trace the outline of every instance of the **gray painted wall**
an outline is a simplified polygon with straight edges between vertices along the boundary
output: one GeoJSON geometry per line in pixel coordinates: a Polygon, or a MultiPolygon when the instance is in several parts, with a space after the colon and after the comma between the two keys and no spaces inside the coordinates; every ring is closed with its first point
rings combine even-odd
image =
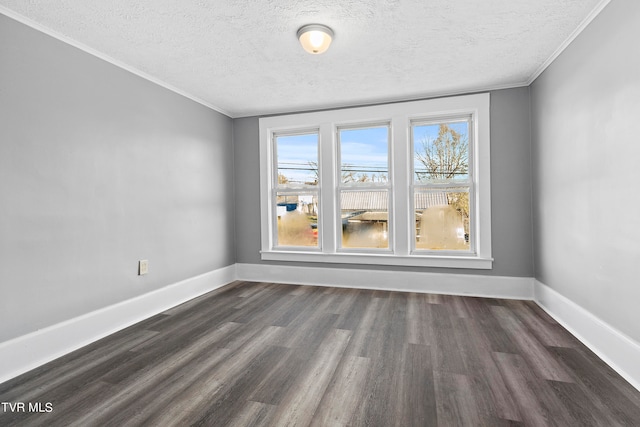
{"type": "Polygon", "coordinates": [[[430,271],[520,277],[533,277],[531,208],[530,103],[528,88],[517,88],[491,92],[491,113],[492,235],[494,266],[493,270],[466,270],[405,267],[336,265],[330,264],[282,263],[260,261],[259,133],[258,135],[258,117],[234,119],[234,144],[237,223],[236,242],[236,258],[239,263],[323,266],[338,268],[357,268],[414,271],[430,271]]]}
{"type": "Polygon", "coordinates": [[[0,16],[0,342],[234,263],[233,160],[231,119],[8,18],[0,16]],[[137,260],[149,259],[150,274],[137,277],[137,260]]]}
{"type": "Polygon", "coordinates": [[[579,36],[531,86],[532,106],[532,148],[534,195],[535,277],[635,340],[640,341],[640,216],[639,212],[640,152],[638,125],[640,114],[640,56],[637,49],[640,36],[640,3],[636,0],[613,0],[579,36]]]}

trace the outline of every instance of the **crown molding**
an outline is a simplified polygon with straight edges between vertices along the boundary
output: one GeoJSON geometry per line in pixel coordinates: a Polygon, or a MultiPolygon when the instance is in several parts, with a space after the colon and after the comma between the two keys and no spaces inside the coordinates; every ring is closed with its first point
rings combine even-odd
{"type": "Polygon", "coordinates": [[[14,20],[56,39],[72,46],[82,51],[105,61],[115,66],[182,96],[224,115],[233,118],[231,114],[225,110],[214,105],[194,95],[180,89],[151,75],[90,47],[28,18],[0,5],[0,13],[14,20]]]}
{"type": "Polygon", "coordinates": [[[527,86],[531,85],[560,55],[585,29],[600,13],[610,2],[612,0],[601,0],[590,13],[579,25],[552,54],[547,60],[543,62],[529,78],[526,83],[527,86]]]}

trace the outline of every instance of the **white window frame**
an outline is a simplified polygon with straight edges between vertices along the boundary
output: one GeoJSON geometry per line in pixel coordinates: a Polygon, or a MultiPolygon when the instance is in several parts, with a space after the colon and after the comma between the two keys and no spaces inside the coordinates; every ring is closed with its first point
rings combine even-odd
{"type": "Polygon", "coordinates": [[[306,113],[259,118],[261,221],[261,260],[363,264],[479,269],[491,269],[493,261],[491,252],[490,117],[490,94],[484,93],[471,95],[306,113]],[[410,132],[412,122],[448,117],[472,116],[469,141],[471,178],[470,201],[473,205],[470,231],[472,247],[471,251],[414,251],[415,226],[413,209],[413,150],[410,132]],[[374,123],[390,123],[390,140],[389,176],[391,200],[389,207],[389,250],[382,251],[362,250],[340,250],[338,242],[340,231],[337,227],[340,209],[339,202],[341,169],[337,143],[337,128],[368,125],[374,123]],[[274,244],[274,185],[277,168],[273,147],[273,135],[319,128],[319,224],[319,249],[300,247],[277,248],[274,244]]]}

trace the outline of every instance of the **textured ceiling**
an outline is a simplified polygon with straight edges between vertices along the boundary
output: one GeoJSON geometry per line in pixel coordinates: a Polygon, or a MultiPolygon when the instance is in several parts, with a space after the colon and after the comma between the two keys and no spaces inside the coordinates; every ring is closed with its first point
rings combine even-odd
{"type": "Polygon", "coordinates": [[[0,11],[101,56],[234,117],[391,101],[523,85],[529,83],[564,44],[609,1],[602,0],[293,0],[0,0],[0,11]],[[303,51],[296,38],[297,29],[308,22],[329,25],[335,32],[334,42],[326,54],[313,56],[303,51]]]}

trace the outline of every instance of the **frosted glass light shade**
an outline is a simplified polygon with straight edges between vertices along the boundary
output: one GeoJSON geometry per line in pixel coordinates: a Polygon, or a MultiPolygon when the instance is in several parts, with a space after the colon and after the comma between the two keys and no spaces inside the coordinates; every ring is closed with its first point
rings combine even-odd
{"type": "Polygon", "coordinates": [[[297,33],[298,38],[303,48],[308,52],[312,54],[320,54],[326,51],[331,44],[334,33],[329,27],[319,24],[309,24],[300,28],[297,33]]]}

